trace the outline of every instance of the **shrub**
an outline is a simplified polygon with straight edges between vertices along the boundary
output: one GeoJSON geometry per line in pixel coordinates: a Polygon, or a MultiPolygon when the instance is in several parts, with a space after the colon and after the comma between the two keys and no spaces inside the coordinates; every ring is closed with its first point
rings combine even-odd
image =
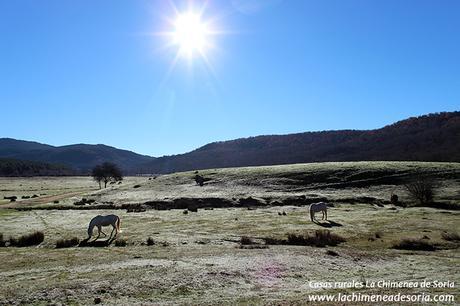
{"type": "Polygon", "coordinates": [[[271,237],[265,237],[267,238],[263,238],[263,239],[267,245],[279,245],[286,244],[286,242],[285,240],[271,237]]]}
{"type": "Polygon", "coordinates": [[[95,199],[90,199],[82,198],[80,201],[74,202],[74,205],[82,205],[95,203],[95,199]]]}
{"type": "Polygon", "coordinates": [[[39,231],[34,232],[34,233],[21,236],[18,238],[10,238],[10,246],[23,247],[38,245],[44,241],[44,233],[40,231],[39,231]]]}
{"type": "Polygon", "coordinates": [[[203,186],[205,181],[204,177],[201,176],[197,174],[197,175],[194,176],[194,179],[197,185],[202,186],[203,186]]]}
{"type": "Polygon", "coordinates": [[[435,251],[436,249],[435,245],[434,245],[430,242],[426,240],[420,239],[411,239],[407,238],[409,239],[403,239],[399,242],[395,243],[393,246],[394,249],[409,250],[432,251],[435,251]]]}
{"type": "Polygon", "coordinates": [[[294,245],[309,245],[310,243],[310,237],[307,233],[307,235],[296,234],[290,233],[289,235],[288,233],[287,244],[294,245]]]}
{"type": "Polygon", "coordinates": [[[127,246],[127,242],[126,239],[119,239],[115,240],[115,246],[120,247],[125,247],[127,246]]]}
{"type": "Polygon", "coordinates": [[[335,246],[347,240],[341,236],[337,234],[332,233],[328,230],[316,230],[313,235],[308,233],[304,235],[299,234],[289,233],[286,240],[273,238],[264,238],[266,244],[291,245],[300,245],[321,247],[330,246],[335,246]]]}
{"type": "Polygon", "coordinates": [[[138,212],[145,212],[147,210],[146,207],[145,207],[141,205],[128,205],[127,212],[127,213],[138,212]]]}
{"type": "Polygon", "coordinates": [[[246,236],[242,236],[240,240],[240,244],[243,245],[251,245],[256,243],[251,239],[252,238],[246,236]]]}
{"type": "Polygon", "coordinates": [[[6,241],[5,241],[2,233],[0,233],[0,247],[5,247],[6,245],[6,241]]]}
{"type": "Polygon", "coordinates": [[[308,245],[312,246],[323,247],[327,245],[334,246],[338,245],[338,244],[346,241],[344,238],[336,234],[332,233],[328,230],[316,230],[313,236],[309,234],[304,235],[288,234],[288,244],[295,245],[308,245]]]}
{"type": "Polygon", "coordinates": [[[425,180],[418,180],[411,183],[405,185],[405,187],[411,197],[417,202],[421,205],[429,204],[433,202],[434,194],[434,185],[431,181],[425,180]]]}
{"type": "Polygon", "coordinates": [[[327,250],[326,253],[327,255],[336,257],[341,255],[338,254],[338,253],[332,250],[327,250]]]}
{"type": "Polygon", "coordinates": [[[449,241],[460,241],[460,235],[454,232],[444,232],[441,234],[443,239],[449,241]]]}
{"type": "Polygon", "coordinates": [[[140,188],[142,186],[140,185],[134,185],[133,188],[140,188]]]}
{"type": "Polygon", "coordinates": [[[398,205],[399,199],[398,195],[394,194],[392,194],[390,198],[390,201],[391,203],[396,205],[397,203],[398,205]]]}
{"type": "Polygon", "coordinates": [[[56,244],[56,248],[66,248],[73,247],[79,245],[80,241],[79,238],[75,237],[74,237],[70,239],[61,239],[57,240],[56,244]]]}
{"type": "Polygon", "coordinates": [[[155,245],[155,242],[153,238],[152,237],[148,237],[146,242],[148,246],[155,245]]]}

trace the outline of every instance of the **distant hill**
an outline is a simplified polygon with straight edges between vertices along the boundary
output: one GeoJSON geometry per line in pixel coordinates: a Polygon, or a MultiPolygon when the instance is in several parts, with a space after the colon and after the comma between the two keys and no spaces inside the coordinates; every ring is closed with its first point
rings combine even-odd
{"type": "Polygon", "coordinates": [[[153,173],[166,173],[198,169],[249,166],[335,161],[435,161],[460,162],[460,112],[445,112],[406,119],[385,127],[374,130],[350,130],[311,132],[283,135],[260,136],[221,142],[210,143],[189,153],[158,158],[144,165],[144,170],[153,173]]]}
{"type": "Polygon", "coordinates": [[[107,161],[115,163],[121,167],[126,174],[145,173],[167,173],[200,169],[301,163],[335,161],[431,161],[460,162],[460,112],[445,112],[411,118],[374,130],[348,130],[311,132],[283,135],[275,135],[261,136],[211,143],[185,154],[155,158],[103,145],[94,145],[80,144],[57,147],[38,143],[7,138],[0,138],[0,158],[7,158],[64,164],[82,173],[88,172],[94,165],[107,161]]]}
{"type": "Polygon", "coordinates": [[[0,138],[0,158],[9,158],[21,160],[27,160],[63,164],[68,166],[80,173],[87,173],[92,167],[105,161],[113,162],[118,165],[127,173],[133,173],[142,172],[139,166],[153,160],[153,157],[146,156],[100,144],[96,145],[79,144],[63,146],[51,146],[38,143],[7,138],[0,138]]]}
{"type": "Polygon", "coordinates": [[[27,161],[12,159],[8,159],[0,158],[0,176],[55,176],[74,175],[75,173],[72,169],[68,167],[63,165],[32,161],[27,161]]]}

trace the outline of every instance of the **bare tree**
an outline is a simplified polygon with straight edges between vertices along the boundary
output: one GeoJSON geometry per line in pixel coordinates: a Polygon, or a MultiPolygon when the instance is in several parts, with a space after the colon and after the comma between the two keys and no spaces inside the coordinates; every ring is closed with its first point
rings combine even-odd
{"type": "Polygon", "coordinates": [[[121,171],[118,166],[112,163],[108,162],[104,162],[103,164],[95,166],[92,171],[92,175],[93,179],[99,183],[99,187],[101,190],[101,182],[104,182],[104,188],[106,188],[107,184],[107,183],[112,181],[114,182],[123,180],[123,176],[121,171]]]}

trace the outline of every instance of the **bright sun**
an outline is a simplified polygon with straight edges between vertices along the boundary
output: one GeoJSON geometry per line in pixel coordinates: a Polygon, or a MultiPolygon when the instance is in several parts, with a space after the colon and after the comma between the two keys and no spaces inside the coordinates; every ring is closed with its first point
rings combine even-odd
{"type": "Polygon", "coordinates": [[[209,44],[208,39],[210,32],[205,23],[201,20],[201,16],[192,12],[189,12],[178,15],[174,23],[174,31],[172,36],[173,40],[173,44],[178,45],[180,54],[191,58],[194,54],[199,54],[203,55],[209,44]]]}
{"type": "Polygon", "coordinates": [[[208,2],[204,1],[203,7],[195,7],[191,6],[182,11],[177,8],[172,1],[169,1],[172,6],[171,15],[164,15],[166,21],[164,31],[154,33],[165,38],[163,49],[168,52],[172,51],[175,54],[169,67],[166,79],[179,62],[187,63],[188,68],[193,68],[196,64],[214,74],[214,70],[212,66],[212,60],[215,55],[207,54],[216,50],[219,54],[220,48],[218,47],[219,37],[226,34],[219,23],[219,16],[213,15],[206,11],[208,2]]]}

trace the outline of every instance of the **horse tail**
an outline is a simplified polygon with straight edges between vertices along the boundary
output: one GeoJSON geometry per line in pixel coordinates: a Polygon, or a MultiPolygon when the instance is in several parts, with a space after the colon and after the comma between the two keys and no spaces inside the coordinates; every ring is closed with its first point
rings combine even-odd
{"type": "Polygon", "coordinates": [[[117,227],[117,232],[120,233],[122,232],[121,227],[121,219],[118,217],[116,225],[117,227]]]}

